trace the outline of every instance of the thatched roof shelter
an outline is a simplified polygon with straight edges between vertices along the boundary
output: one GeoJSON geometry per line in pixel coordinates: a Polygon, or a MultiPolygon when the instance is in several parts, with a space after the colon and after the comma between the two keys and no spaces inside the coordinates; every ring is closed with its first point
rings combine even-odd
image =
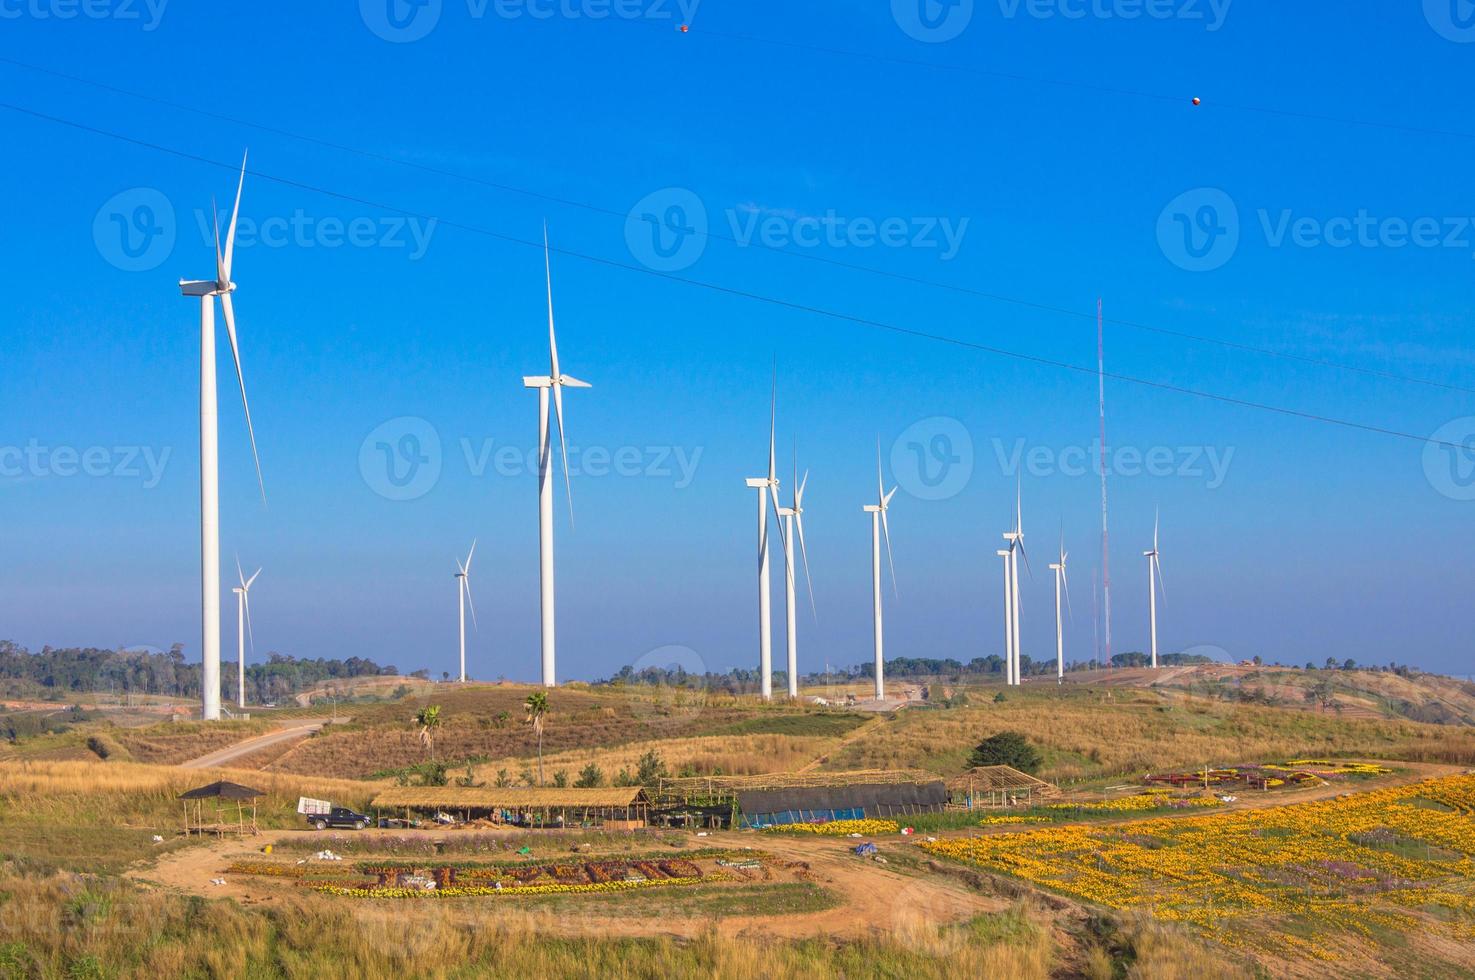
{"type": "Polygon", "coordinates": [[[459,812],[469,818],[474,815],[526,825],[562,824],[572,820],[587,822],[595,819],[607,827],[620,826],[631,828],[645,825],[650,803],[641,787],[559,788],[447,787],[397,787],[383,791],[372,800],[372,807],[383,809],[459,812]]]}
{"type": "Polygon", "coordinates": [[[381,808],[450,809],[507,809],[588,807],[593,808],[626,807],[647,801],[642,787],[560,788],[542,788],[448,787],[397,787],[385,789],[372,800],[372,806],[381,808]]]}

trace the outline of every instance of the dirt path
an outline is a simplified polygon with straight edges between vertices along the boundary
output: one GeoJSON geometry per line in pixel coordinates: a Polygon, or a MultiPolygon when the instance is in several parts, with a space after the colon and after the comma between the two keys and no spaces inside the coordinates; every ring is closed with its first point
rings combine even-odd
{"type": "Polygon", "coordinates": [[[885,719],[880,716],[875,716],[856,728],[829,747],[819,756],[796,771],[800,774],[808,773],[817,769],[847,745],[863,737],[885,723],[885,719]]]}
{"type": "Polygon", "coordinates": [[[250,737],[227,747],[179,764],[181,768],[203,768],[224,766],[234,760],[288,740],[305,738],[312,733],[320,730],[329,723],[327,719],[300,719],[292,722],[274,731],[250,737]]]}

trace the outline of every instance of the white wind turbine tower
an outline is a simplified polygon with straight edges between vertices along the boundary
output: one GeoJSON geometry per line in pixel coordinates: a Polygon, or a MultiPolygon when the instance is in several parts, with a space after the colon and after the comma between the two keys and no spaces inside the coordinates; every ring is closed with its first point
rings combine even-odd
{"type": "MultiPolygon", "coordinates": [[[[770,501],[776,515],[781,514],[777,491],[780,483],[776,475],[775,435],[776,415],[776,376],[771,395],[771,410],[768,472],[766,477],[750,478],[745,481],[748,487],[758,490],[758,529],[759,551],[758,585],[759,589],[759,661],[761,697],[767,702],[772,697],[771,606],[769,541],[767,518],[770,501]]],[[[786,538],[785,549],[789,554],[786,538]]]]}
{"type": "Polygon", "coordinates": [[[1069,608],[1068,581],[1066,577],[1066,563],[1068,555],[1064,547],[1062,531],[1058,563],[1049,564],[1049,568],[1055,572],[1055,607],[1057,634],[1057,683],[1063,683],[1064,666],[1063,649],[1063,626],[1061,600],[1063,591],[1067,608],[1069,608]]]}
{"type": "Polygon", "coordinates": [[[784,523],[783,542],[786,562],[787,634],[787,656],[788,696],[792,699],[799,697],[797,655],[797,618],[794,559],[794,543],[796,530],[808,588],[812,613],[817,617],[807,559],[802,519],[803,510],[802,501],[808,474],[806,470],[802,481],[798,475],[796,462],[792,507],[779,507],[778,512],[784,523]]]}
{"type": "Polygon", "coordinates": [[[562,392],[563,387],[590,388],[589,383],[561,373],[556,343],[551,288],[551,271],[546,225],[544,236],[550,358],[550,374],[546,376],[528,376],[523,379],[524,387],[539,389],[539,519],[540,541],[541,655],[542,686],[553,687],[556,683],[555,605],[553,542],[552,463],[550,433],[549,394],[551,390],[558,423],[564,475],[571,522],[573,516],[563,415],[562,392]]]}
{"type": "Polygon", "coordinates": [[[457,582],[459,609],[459,635],[460,665],[459,682],[464,684],[467,680],[466,669],[466,643],[465,624],[467,608],[469,604],[474,627],[479,629],[469,587],[469,574],[476,545],[475,539],[464,563],[457,559],[458,571],[455,576],[457,582]]]}
{"type": "Polygon", "coordinates": [[[1003,561],[1004,605],[1005,649],[1005,685],[1013,685],[1013,622],[1011,577],[1012,563],[1012,549],[1000,549],[996,553],[1003,561]]]}
{"type": "Polygon", "coordinates": [[[262,571],[260,567],[248,580],[244,575],[237,557],[239,586],[231,590],[237,595],[238,609],[238,705],[243,710],[246,706],[245,683],[245,657],[246,635],[250,631],[252,648],[254,653],[254,631],[250,630],[249,589],[262,571]]]}
{"type": "Polygon", "coordinates": [[[1150,644],[1151,654],[1151,665],[1155,670],[1158,666],[1157,611],[1157,591],[1163,589],[1158,538],[1158,517],[1155,513],[1153,541],[1152,549],[1142,553],[1148,559],[1149,575],[1150,644]]]}
{"type": "Polygon", "coordinates": [[[1009,632],[1008,675],[1006,682],[1013,685],[1021,684],[1022,665],[1021,661],[1020,596],[1018,569],[1019,556],[1023,555],[1028,572],[1028,559],[1024,547],[1024,535],[1022,529],[1022,486],[1017,489],[1015,530],[1003,534],[1004,539],[1008,542],[1006,584],[1007,623],[1009,632]]]}
{"type": "Polygon", "coordinates": [[[872,531],[872,561],[875,663],[874,668],[876,701],[884,700],[884,650],[880,554],[881,540],[884,533],[888,562],[890,566],[894,595],[896,591],[896,580],[889,536],[889,528],[886,516],[890,502],[896,491],[895,487],[889,492],[885,492],[882,477],[879,438],[877,448],[878,497],[876,505],[864,505],[863,510],[871,515],[872,531]]]}
{"type": "Polygon", "coordinates": [[[216,276],[213,280],[180,281],[181,294],[200,299],[201,368],[200,375],[200,420],[202,608],[202,720],[220,719],[220,582],[218,456],[218,412],[214,312],[215,297],[219,296],[236,371],[263,503],[266,498],[243,377],[231,296],[237,285],[231,280],[234,240],[245,173],[245,156],[223,251],[216,216],[215,223],[216,276]]]}

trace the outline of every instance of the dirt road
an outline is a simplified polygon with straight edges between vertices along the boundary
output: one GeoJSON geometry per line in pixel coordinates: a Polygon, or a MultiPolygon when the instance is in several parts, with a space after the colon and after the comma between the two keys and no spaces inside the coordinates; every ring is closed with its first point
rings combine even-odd
{"type": "Polygon", "coordinates": [[[231,761],[285,741],[305,738],[312,733],[320,730],[330,722],[326,719],[298,719],[277,730],[248,738],[242,741],[192,760],[180,763],[180,768],[200,768],[227,766],[231,761]]]}

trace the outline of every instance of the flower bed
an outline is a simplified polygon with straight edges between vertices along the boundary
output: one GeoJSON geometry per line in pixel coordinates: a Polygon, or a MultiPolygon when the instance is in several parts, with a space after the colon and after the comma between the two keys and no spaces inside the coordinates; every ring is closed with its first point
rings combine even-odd
{"type": "Polygon", "coordinates": [[[479,885],[460,885],[450,888],[422,889],[391,887],[356,888],[330,884],[312,884],[311,888],[322,893],[353,898],[444,898],[541,895],[560,894],[605,894],[651,887],[692,885],[706,881],[704,877],[651,879],[636,881],[610,881],[599,883],[569,884],[557,883],[503,887],[479,885]]]}
{"type": "Polygon", "coordinates": [[[1222,805],[1217,797],[1195,797],[1175,799],[1161,793],[1144,793],[1115,799],[1084,803],[1060,803],[1048,804],[1044,808],[1055,811],[1112,812],[1133,812],[1169,808],[1183,808],[1212,807],[1222,805]]]}
{"type": "Polygon", "coordinates": [[[774,825],[762,828],[766,832],[781,832],[802,833],[831,836],[846,836],[852,833],[867,835],[894,834],[899,832],[900,828],[897,821],[867,818],[856,820],[838,820],[821,823],[805,823],[774,825]]]}

